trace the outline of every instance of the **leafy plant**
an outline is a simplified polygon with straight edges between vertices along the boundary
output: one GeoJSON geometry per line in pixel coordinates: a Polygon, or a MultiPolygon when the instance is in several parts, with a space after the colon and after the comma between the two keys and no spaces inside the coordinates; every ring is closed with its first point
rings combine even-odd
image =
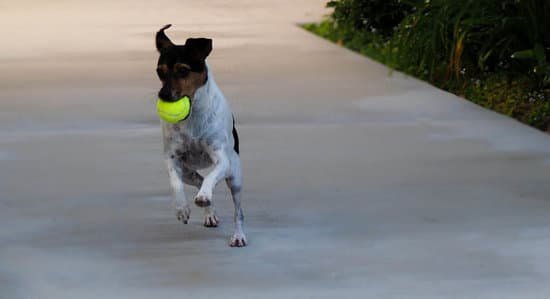
{"type": "Polygon", "coordinates": [[[371,32],[375,32],[385,37],[390,36],[395,28],[403,19],[407,15],[415,8],[398,0],[342,0],[338,1],[329,1],[326,6],[334,8],[332,17],[337,26],[344,28],[351,32],[356,31],[358,32],[366,30],[371,32]]]}
{"type": "Polygon", "coordinates": [[[394,59],[403,60],[405,64],[417,63],[419,68],[413,71],[417,74],[428,73],[433,80],[435,76],[444,80],[458,80],[462,79],[461,73],[468,72],[478,75],[489,72],[505,72],[511,75],[520,74],[532,74],[541,82],[548,78],[547,55],[550,45],[550,2],[546,0],[470,0],[460,1],[438,0],[427,1],[413,0],[402,1],[416,7],[416,12],[401,22],[400,31],[392,36],[392,43],[402,49],[394,59]],[[532,61],[512,59],[522,57],[532,61]]]}

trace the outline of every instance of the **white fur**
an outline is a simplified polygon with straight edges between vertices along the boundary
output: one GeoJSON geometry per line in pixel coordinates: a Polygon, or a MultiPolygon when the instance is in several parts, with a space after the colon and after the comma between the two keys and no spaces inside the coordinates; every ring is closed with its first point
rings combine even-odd
{"type": "Polygon", "coordinates": [[[192,98],[192,105],[189,117],[180,123],[172,124],[162,121],[162,126],[164,145],[164,155],[170,178],[170,182],[174,195],[174,203],[178,218],[186,224],[189,217],[190,210],[183,191],[184,182],[200,188],[194,200],[197,205],[205,207],[204,226],[216,226],[218,221],[213,208],[212,199],[213,189],[221,180],[225,179],[231,191],[235,208],[234,218],[235,232],[230,241],[231,246],[243,246],[247,243],[242,227],[244,219],[240,203],[242,184],[242,176],[239,156],[234,149],[235,141],[232,134],[233,124],[233,115],[227,102],[214,80],[212,73],[208,67],[208,78],[205,84],[197,90],[192,98]],[[202,180],[196,171],[207,168],[213,166],[212,170],[202,180]]]}

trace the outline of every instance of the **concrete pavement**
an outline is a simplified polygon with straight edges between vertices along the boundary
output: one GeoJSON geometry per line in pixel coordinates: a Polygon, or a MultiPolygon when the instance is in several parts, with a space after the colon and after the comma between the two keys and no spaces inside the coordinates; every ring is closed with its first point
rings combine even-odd
{"type": "Polygon", "coordinates": [[[318,38],[297,27],[295,23],[319,20],[325,12],[322,1],[116,1],[12,1],[1,5],[0,104],[0,298],[336,298],[548,298],[550,294],[550,137],[508,118],[486,110],[416,80],[391,72],[377,63],[318,38]],[[244,205],[249,246],[240,250],[226,246],[231,232],[232,205],[227,190],[218,188],[214,198],[222,225],[212,230],[201,226],[202,211],[194,207],[188,226],[177,222],[170,207],[168,180],[161,159],[160,131],[154,111],[156,55],[153,42],[154,32],[167,22],[174,25],[167,33],[178,43],[190,36],[214,37],[214,50],[208,61],[237,116],[245,178],[244,205]]]}

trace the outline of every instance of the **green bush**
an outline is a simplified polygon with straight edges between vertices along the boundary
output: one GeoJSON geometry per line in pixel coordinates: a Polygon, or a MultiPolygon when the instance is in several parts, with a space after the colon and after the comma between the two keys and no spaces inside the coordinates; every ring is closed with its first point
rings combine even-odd
{"type": "Polygon", "coordinates": [[[414,10],[414,6],[402,3],[398,0],[342,0],[338,1],[332,1],[328,2],[327,7],[332,7],[334,10],[332,17],[336,25],[341,28],[345,32],[353,34],[364,31],[374,32],[386,37],[390,36],[395,28],[403,19],[407,15],[414,10]]]}
{"type": "Polygon", "coordinates": [[[461,80],[463,73],[468,72],[474,76],[481,76],[486,73],[495,72],[504,72],[511,75],[524,74],[532,76],[541,86],[549,83],[548,56],[550,49],[550,0],[470,0],[460,1],[438,0],[402,0],[416,7],[416,11],[408,16],[400,25],[399,30],[391,37],[392,47],[399,48],[390,59],[402,65],[416,65],[416,69],[409,69],[410,72],[431,80],[461,80]]]}

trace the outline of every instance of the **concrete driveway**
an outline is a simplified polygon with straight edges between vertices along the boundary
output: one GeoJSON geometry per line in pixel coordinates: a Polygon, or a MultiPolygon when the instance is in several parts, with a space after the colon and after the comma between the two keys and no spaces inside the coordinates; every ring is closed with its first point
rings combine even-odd
{"type": "Polygon", "coordinates": [[[297,27],[295,23],[319,20],[325,12],[323,1],[128,1],[11,1],[0,5],[0,176],[0,298],[485,298],[550,298],[550,137],[535,130],[418,81],[392,72],[379,64],[316,37],[297,27]],[[189,225],[178,223],[171,209],[168,180],[162,161],[158,120],[154,112],[155,94],[159,85],[155,76],[156,56],[153,41],[154,32],[167,22],[175,25],[167,32],[176,41],[183,42],[189,35],[214,37],[214,51],[208,60],[238,119],[245,178],[244,205],[249,246],[240,250],[226,246],[231,232],[232,205],[228,192],[220,185],[214,199],[222,222],[217,229],[202,228],[202,212],[194,207],[189,225]]]}

